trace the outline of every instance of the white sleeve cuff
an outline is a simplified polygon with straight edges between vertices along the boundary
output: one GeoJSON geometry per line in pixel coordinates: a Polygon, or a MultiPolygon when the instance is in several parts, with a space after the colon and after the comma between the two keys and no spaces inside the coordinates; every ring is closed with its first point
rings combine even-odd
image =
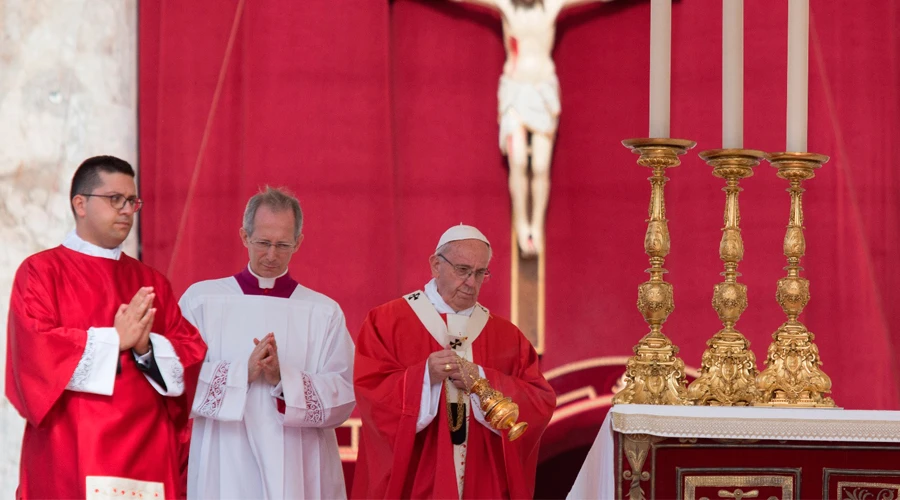
{"type": "Polygon", "coordinates": [[[426,368],[424,374],[422,392],[420,403],[420,410],[416,425],[416,433],[420,432],[426,428],[433,420],[437,413],[440,401],[441,383],[431,384],[429,371],[426,363],[426,368]]]}
{"type": "Polygon", "coordinates": [[[148,352],[142,355],[137,354],[132,348],[132,353],[136,361],[145,367],[149,367],[152,357],[153,349],[150,343],[148,352]]]}
{"type": "Polygon", "coordinates": [[[117,367],[119,356],[119,336],[115,328],[111,327],[96,328],[92,327],[87,330],[87,340],[84,352],[66,388],[73,391],[91,393],[108,396],[113,394],[117,367]]]}
{"type": "Polygon", "coordinates": [[[155,349],[151,347],[153,353],[160,372],[166,385],[165,390],[154,381],[148,374],[144,374],[146,378],[155,389],[162,395],[172,397],[177,397],[182,395],[184,391],[184,369],[171,343],[166,337],[154,333],[150,333],[150,341],[152,345],[155,345],[155,349]]]}
{"type": "Polygon", "coordinates": [[[202,417],[224,421],[242,421],[248,393],[248,367],[246,361],[233,363],[225,360],[211,362],[206,360],[202,365],[196,393],[192,407],[192,417],[202,417]]]}
{"type": "Polygon", "coordinates": [[[284,394],[283,386],[282,385],[282,381],[278,381],[280,382],[270,390],[270,394],[274,397],[283,400],[285,399],[284,394]]]}

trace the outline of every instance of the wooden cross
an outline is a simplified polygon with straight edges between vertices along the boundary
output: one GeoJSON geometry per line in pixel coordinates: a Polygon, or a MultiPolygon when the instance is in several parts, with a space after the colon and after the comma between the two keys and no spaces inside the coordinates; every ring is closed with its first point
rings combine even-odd
{"type": "Polygon", "coordinates": [[[511,280],[511,321],[519,328],[532,344],[539,355],[544,354],[545,342],[545,263],[547,248],[542,251],[537,258],[522,259],[518,246],[517,237],[514,227],[511,232],[512,238],[511,246],[512,250],[511,261],[512,265],[511,280]]]}

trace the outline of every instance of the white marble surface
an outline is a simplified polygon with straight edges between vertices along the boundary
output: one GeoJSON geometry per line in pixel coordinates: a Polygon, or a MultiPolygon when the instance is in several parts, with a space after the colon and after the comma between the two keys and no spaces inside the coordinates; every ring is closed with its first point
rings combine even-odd
{"type": "MultiPolygon", "coordinates": [[[[59,244],[74,224],[68,201],[69,184],[74,170],[85,158],[100,154],[112,154],[127,160],[137,168],[137,0],[0,0],[0,139],[0,275],[0,379],[5,375],[6,329],[10,291],[15,271],[23,259],[33,253],[59,244]]],[[[0,400],[0,498],[13,498],[18,481],[18,461],[23,421],[3,396],[0,400]]],[[[128,254],[137,255],[135,232],[125,246],[128,254]]]]}

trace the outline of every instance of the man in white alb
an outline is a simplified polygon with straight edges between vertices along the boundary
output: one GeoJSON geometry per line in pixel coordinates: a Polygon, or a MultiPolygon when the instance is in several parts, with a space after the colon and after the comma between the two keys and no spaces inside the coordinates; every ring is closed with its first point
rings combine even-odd
{"type": "Polygon", "coordinates": [[[355,406],[352,380],[353,346],[340,305],[327,297],[300,285],[288,275],[288,263],[302,241],[302,214],[298,200],[283,190],[267,188],[248,201],[239,235],[249,251],[250,264],[235,276],[196,283],[189,288],[179,302],[183,313],[199,330],[209,346],[193,405],[194,420],[188,472],[188,498],[346,498],[346,491],[334,428],[346,420],[355,406]]]}

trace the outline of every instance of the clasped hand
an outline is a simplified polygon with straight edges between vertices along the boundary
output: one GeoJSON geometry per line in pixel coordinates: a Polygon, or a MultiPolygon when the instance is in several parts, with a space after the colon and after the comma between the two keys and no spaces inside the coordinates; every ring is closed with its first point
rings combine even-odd
{"type": "Polygon", "coordinates": [[[453,351],[445,348],[444,350],[434,352],[427,358],[427,367],[432,384],[441,383],[445,380],[449,379],[454,386],[460,390],[467,390],[466,381],[471,384],[477,375],[472,373],[472,369],[475,365],[471,363],[465,362],[453,351]],[[463,378],[463,370],[467,370],[465,380],[463,378]]]}
{"type": "Polygon", "coordinates": [[[132,348],[139,355],[145,354],[150,350],[149,336],[155,316],[156,308],[151,308],[154,298],[153,287],[142,287],[134,296],[129,304],[120,305],[114,317],[114,326],[120,340],[119,347],[121,352],[132,348]]]}
{"type": "Polygon", "coordinates": [[[277,346],[274,335],[271,331],[261,339],[253,339],[255,346],[249,358],[248,365],[248,379],[251,384],[261,376],[268,383],[274,386],[281,382],[280,367],[277,351],[277,346]]]}

